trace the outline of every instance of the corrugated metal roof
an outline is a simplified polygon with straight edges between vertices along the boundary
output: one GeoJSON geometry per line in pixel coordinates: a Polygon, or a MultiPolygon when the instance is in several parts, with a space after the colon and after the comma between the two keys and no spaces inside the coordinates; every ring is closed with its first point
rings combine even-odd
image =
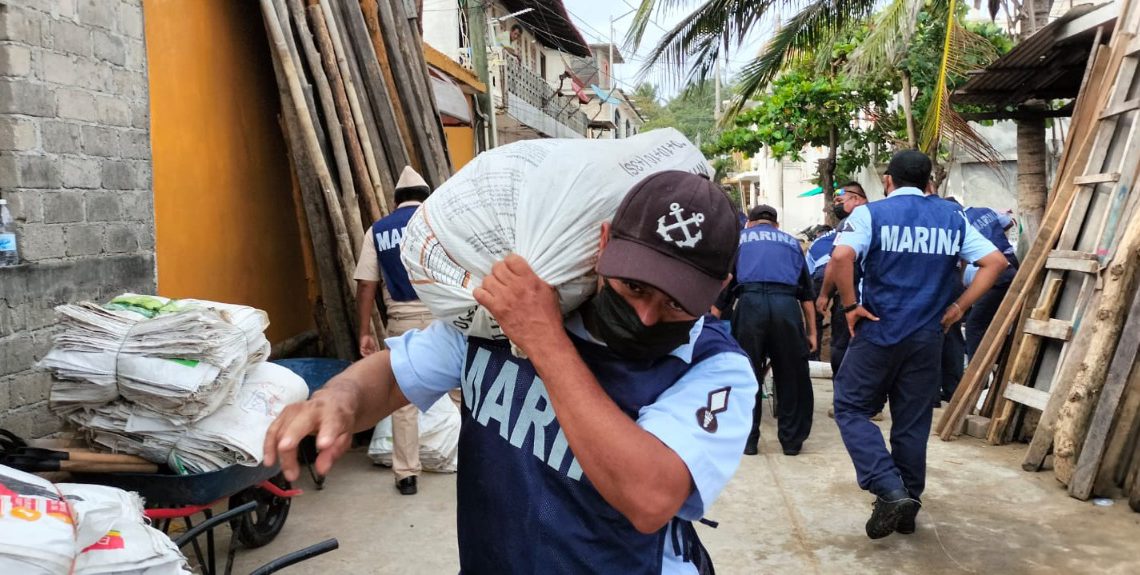
{"type": "Polygon", "coordinates": [[[1104,28],[1102,42],[1108,42],[1115,23],[1114,3],[1097,6],[1087,5],[1078,6],[1017,45],[1009,52],[983,70],[976,73],[951,98],[954,103],[990,105],[1016,105],[1032,99],[1048,100],[1052,99],[1075,98],[1078,94],[1098,24],[1104,28]]]}
{"type": "Polygon", "coordinates": [[[501,0],[502,4],[512,13],[531,8],[531,11],[517,16],[518,20],[524,22],[527,26],[543,44],[576,56],[589,57],[591,53],[587,43],[572,21],[561,0],[501,0]]]}

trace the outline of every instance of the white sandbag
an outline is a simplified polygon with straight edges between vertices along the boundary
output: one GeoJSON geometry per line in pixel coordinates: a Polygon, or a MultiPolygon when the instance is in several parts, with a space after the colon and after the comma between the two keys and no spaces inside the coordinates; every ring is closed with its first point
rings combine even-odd
{"type": "Polygon", "coordinates": [[[522,256],[542,279],[558,289],[564,314],[575,309],[592,295],[597,285],[593,274],[602,223],[611,220],[622,198],[638,182],[658,171],[680,170],[712,176],[714,172],[698,149],[674,128],[646,132],[627,139],[603,140],[529,140],[485,151],[436,190],[410,220],[403,237],[391,239],[401,244],[401,256],[416,292],[434,315],[471,336],[503,339],[503,334],[489,314],[475,303],[472,293],[495,263],[512,252],[522,256]]]}
{"type": "Polygon", "coordinates": [[[75,526],[69,505],[51,483],[39,477],[4,466],[0,466],[0,573],[50,573],[69,574],[75,554],[75,526]],[[25,569],[28,563],[37,564],[39,571],[25,569]]]}
{"type": "MultiPolygon", "coordinates": [[[[446,394],[426,412],[418,413],[418,424],[420,440],[420,455],[421,465],[424,470],[443,473],[453,473],[457,470],[458,442],[461,422],[459,410],[446,394]]],[[[376,426],[369,446],[368,455],[375,463],[391,467],[394,446],[391,420],[388,416],[376,426]]]]}

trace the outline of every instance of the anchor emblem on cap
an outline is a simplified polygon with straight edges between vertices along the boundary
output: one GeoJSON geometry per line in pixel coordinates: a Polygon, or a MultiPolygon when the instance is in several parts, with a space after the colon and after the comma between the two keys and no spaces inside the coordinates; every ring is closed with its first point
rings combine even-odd
{"type": "Polygon", "coordinates": [[[670,212],[658,219],[658,227],[657,232],[663,239],[683,248],[691,248],[696,246],[703,236],[700,225],[706,217],[701,213],[693,213],[691,217],[683,219],[684,210],[679,203],[671,203],[670,212]],[[679,240],[674,238],[672,232],[679,229],[685,238],[679,240]],[[666,225],[666,219],[669,215],[673,215],[675,222],[670,224],[666,225]],[[695,236],[690,230],[690,224],[695,225],[695,236]]]}

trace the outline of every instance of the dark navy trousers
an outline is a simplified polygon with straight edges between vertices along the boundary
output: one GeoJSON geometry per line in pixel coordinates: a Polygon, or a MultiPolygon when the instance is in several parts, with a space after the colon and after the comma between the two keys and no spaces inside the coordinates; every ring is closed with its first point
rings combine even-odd
{"type": "Polygon", "coordinates": [[[905,487],[912,497],[920,498],[925,486],[926,454],[933,413],[931,406],[939,392],[942,379],[941,366],[943,334],[936,330],[923,330],[890,347],[877,345],[858,335],[852,339],[843,363],[835,379],[834,412],[841,436],[855,467],[859,486],[879,496],[905,487]],[[881,410],[888,398],[891,416],[890,451],[885,444],[880,429],[870,418],[881,410]]]}
{"type": "MultiPolygon", "coordinates": [[[[799,450],[809,435],[812,425],[814,401],[808,361],[808,348],[801,304],[796,297],[796,287],[767,283],[742,285],[732,321],[733,334],[750,359],[758,380],[763,380],[763,363],[770,358],[774,385],[779,441],[784,449],[799,450]]],[[[762,410],[762,403],[759,391],[753,413],[752,435],[758,436],[762,410]]]]}

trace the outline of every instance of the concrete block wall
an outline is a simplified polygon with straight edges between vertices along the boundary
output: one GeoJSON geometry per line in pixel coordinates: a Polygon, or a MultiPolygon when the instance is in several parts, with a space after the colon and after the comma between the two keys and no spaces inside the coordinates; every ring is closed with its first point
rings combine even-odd
{"type": "Polygon", "coordinates": [[[50,349],[57,304],[86,300],[102,301],[124,291],[155,291],[154,218],[149,135],[149,112],[142,0],[0,0],[0,197],[6,198],[16,220],[21,266],[0,269],[0,426],[23,436],[38,437],[57,431],[60,423],[46,410],[50,376],[31,367],[50,349]]]}

